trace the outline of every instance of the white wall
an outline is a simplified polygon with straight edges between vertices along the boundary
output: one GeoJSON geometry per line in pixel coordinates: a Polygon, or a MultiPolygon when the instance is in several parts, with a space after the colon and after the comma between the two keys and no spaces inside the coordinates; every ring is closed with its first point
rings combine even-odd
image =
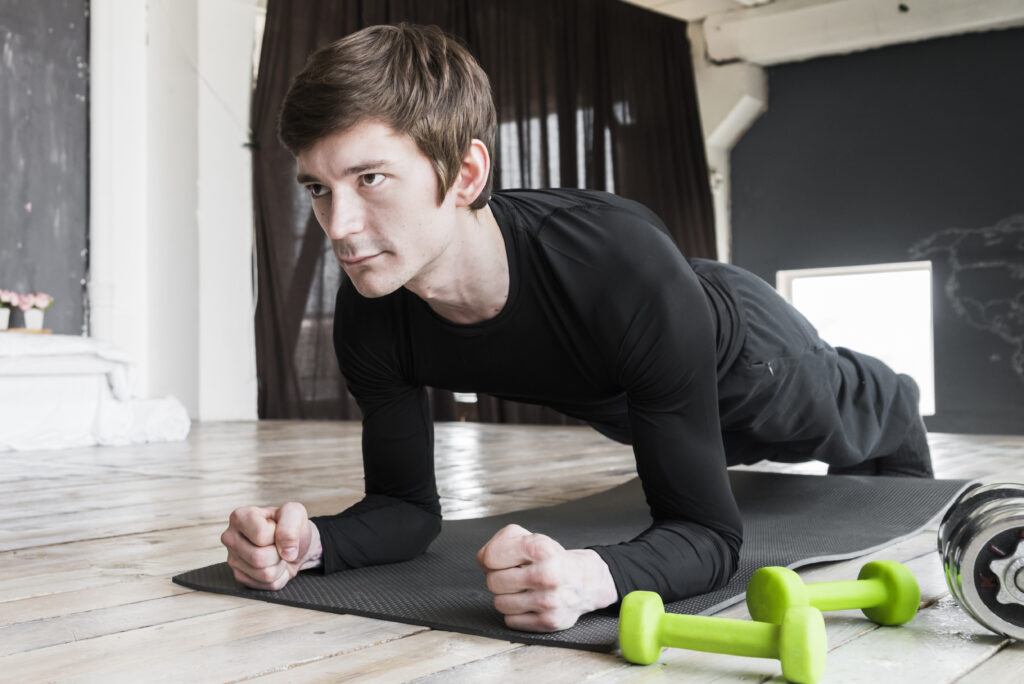
{"type": "Polygon", "coordinates": [[[93,0],[91,7],[91,265],[90,286],[92,336],[112,341],[129,353],[137,364],[136,394],[151,397],[173,395],[184,403],[192,417],[204,420],[256,419],[256,385],[253,319],[251,172],[246,143],[253,32],[258,0],[93,0]]]}

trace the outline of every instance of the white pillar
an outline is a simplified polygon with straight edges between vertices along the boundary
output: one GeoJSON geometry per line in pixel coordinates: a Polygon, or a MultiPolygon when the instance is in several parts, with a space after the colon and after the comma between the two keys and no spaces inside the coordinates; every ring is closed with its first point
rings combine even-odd
{"type": "Polygon", "coordinates": [[[767,108],[767,80],[763,70],[756,65],[740,62],[723,65],[712,64],[707,58],[703,24],[699,22],[691,22],[687,28],[691,44],[697,93],[709,170],[716,225],[716,246],[719,261],[731,262],[730,177],[729,161],[732,147],[767,108]]]}
{"type": "Polygon", "coordinates": [[[252,240],[251,175],[246,148],[253,32],[258,0],[150,0],[93,0],[91,7],[91,264],[90,269],[91,333],[124,349],[137,364],[136,395],[154,397],[174,395],[195,419],[255,419],[256,394],[251,261],[252,240]]]}
{"type": "Polygon", "coordinates": [[[181,400],[192,418],[199,418],[198,373],[198,337],[199,315],[197,206],[198,202],[198,127],[197,12],[195,0],[154,0],[149,3],[147,89],[148,147],[147,184],[148,206],[146,229],[149,235],[147,316],[149,333],[149,391],[154,397],[169,394],[181,400]]]}
{"type": "Polygon", "coordinates": [[[90,269],[88,289],[90,301],[90,331],[92,336],[112,342],[127,353],[136,364],[136,393],[148,396],[150,358],[148,316],[148,181],[146,170],[148,166],[146,4],[130,0],[92,0],[90,7],[90,269]]]}
{"type": "Polygon", "coordinates": [[[198,256],[199,308],[198,368],[199,417],[204,420],[240,420],[257,418],[257,388],[255,362],[254,317],[252,175],[250,150],[243,146],[249,141],[249,113],[253,68],[252,63],[255,20],[259,10],[257,0],[205,0],[199,4],[199,58],[200,76],[198,98],[198,256]]]}

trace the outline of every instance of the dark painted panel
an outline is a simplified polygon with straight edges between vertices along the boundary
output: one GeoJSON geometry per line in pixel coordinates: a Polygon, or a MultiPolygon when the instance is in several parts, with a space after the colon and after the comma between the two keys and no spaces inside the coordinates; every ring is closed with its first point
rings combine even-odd
{"type": "MultiPolygon", "coordinates": [[[[45,325],[58,333],[81,334],[85,319],[85,286],[88,258],[88,3],[84,0],[0,0],[0,288],[22,292],[43,291],[53,295],[56,303],[47,310],[45,325]]],[[[11,326],[21,326],[21,313],[13,314],[11,326]]]]}

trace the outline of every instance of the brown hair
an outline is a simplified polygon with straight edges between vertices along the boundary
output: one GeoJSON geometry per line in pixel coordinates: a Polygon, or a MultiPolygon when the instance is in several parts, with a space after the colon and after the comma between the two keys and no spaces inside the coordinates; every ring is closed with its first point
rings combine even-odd
{"type": "MultiPolygon", "coordinates": [[[[488,78],[468,50],[437,27],[404,24],[372,26],[349,35],[316,51],[293,81],[282,106],[279,121],[279,138],[293,154],[307,149],[321,139],[367,120],[377,120],[411,137],[432,164],[438,181],[438,205],[453,185],[473,139],[480,139],[491,153],[494,144],[496,116],[488,78]]],[[[486,205],[494,179],[490,172],[485,187],[469,208],[476,211],[486,205]]]]}

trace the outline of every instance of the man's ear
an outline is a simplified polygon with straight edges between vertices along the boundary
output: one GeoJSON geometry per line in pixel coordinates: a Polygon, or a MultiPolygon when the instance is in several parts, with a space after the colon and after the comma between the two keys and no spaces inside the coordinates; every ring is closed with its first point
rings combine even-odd
{"type": "Polygon", "coordinates": [[[489,153],[485,144],[477,139],[473,139],[469,149],[462,162],[459,173],[451,190],[454,194],[455,202],[457,207],[469,206],[478,198],[486,183],[490,170],[490,162],[489,153]]]}

